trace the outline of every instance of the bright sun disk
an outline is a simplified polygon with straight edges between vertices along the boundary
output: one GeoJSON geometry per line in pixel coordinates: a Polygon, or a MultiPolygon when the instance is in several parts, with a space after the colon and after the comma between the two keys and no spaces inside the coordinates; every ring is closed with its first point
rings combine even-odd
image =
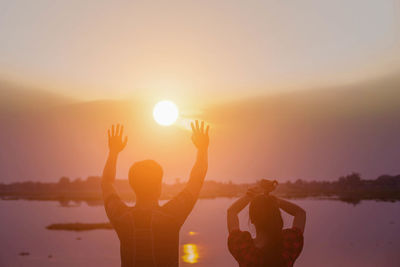
{"type": "Polygon", "coordinates": [[[156,122],[161,125],[166,126],[172,125],[177,119],[179,114],[178,108],[177,107],[174,103],[170,101],[165,100],[157,103],[154,107],[153,112],[153,116],[156,122]]]}

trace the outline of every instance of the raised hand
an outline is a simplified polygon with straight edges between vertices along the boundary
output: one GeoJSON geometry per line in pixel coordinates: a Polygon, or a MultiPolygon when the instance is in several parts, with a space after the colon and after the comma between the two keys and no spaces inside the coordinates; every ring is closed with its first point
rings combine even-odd
{"type": "Polygon", "coordinates": [[[124,126],[119,124],[117,124],[115,128],[113,124],[111,128],[112,129],[108,129],[108,143],[109,149],[111,153],[118,153],[122,151],[125,147],[128,139],[126,135],[123,141],[123,136],[124,126]]]}
{"type": "Polygon", "coordinates": [[[200,126],[198,120],[196,120],[194,124],[192,121],[191,125],[193,134],[192,135],[192,140],[197,149],[207,149],[209,144],[209,134],[208,136],[209,128],[209,124],[204,130],[204,121],[201,122],[201,124],[200,126]]]}

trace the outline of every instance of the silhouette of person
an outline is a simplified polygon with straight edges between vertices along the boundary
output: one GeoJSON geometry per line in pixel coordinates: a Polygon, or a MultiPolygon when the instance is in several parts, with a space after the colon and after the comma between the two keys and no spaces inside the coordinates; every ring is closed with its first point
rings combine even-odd
{"type": "Polygon", "coordinates": [[[163,171],[160,165],[152,160],[146,160],[134,163],[128,172],[129,183],[136,195],[136,203],[134,207],[128,207],[119,197],[114,186],[118,154],[124,149],[127,143],[127,137],[123,138],[123,126],[118,125],[108,130],[109,155],[104,168],[102,180],[102,189],[106,213],[120,240],[120,246],[121,266],[125,267],[129,266],[144,267],[179,266],[179,230],[192,210],[197,200],[207,172],[208,165],[209,125],[205,129],[204,122],[200,123],[196,120],[195,124],[191,123],[193,133],[192,140],[197,149],[197,158],[184,190],[161,207],[158,202],[161,192],[163,171]]]}
{"type": "Polygon", "coordinates": [[[275,267],[292,266],[302,250],[303,246],[303,235],[306,219],[306,214],[304,210],[298,206],[288,201],[269,195],[275,188],[278,182],[274,181],[263,180],[255,187],[249,189],[246,195],[234,202],[228,210],[227,215],[227,221],[229,234],[228,241],[228,247],[230,252],[239,264],[240,267],[255,267],[268,266],[275,267]],[[251,223],[255,226],[257,236],[253,239],[248,231],[240,231],[239,224],[238,213],[246,207],[249,203],[249,215],[251,223]],[[280,210],[281,209],[294,217],[292,227],[288,229],[283,229],[283,222],[280,210]]]}

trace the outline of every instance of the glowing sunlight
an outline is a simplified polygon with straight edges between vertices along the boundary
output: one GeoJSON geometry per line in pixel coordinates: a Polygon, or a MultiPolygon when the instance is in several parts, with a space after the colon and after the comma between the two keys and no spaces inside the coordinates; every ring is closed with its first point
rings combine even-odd
{"type": "Polygon", "coordinates": [[[182,258],[184,262],[194,264],[192,263],[197,263],[198,261],[199,256],[197,246],[194,244],[186,244],[183,246],[184,254],[182,257],[182,258]]]}
{"type": "Polygon", "coordinates": [[[157,103],[154,107],[153,112],[153,116],[156,122],[161,125],[164,126],[168,126],[174,124],[177,119],[179,115],[179,112],[177,107],[174,103],[170,101],[165,100],[157,103]]]}
{"type": "Polygon", "coordinates": [[[188,233],[191,237],[192,236],[197,235],[199,233],[191,231],[188,233]]]}

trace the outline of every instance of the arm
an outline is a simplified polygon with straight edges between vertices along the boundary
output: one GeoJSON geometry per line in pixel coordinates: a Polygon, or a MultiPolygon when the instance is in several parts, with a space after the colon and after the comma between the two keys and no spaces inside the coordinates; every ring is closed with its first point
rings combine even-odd
{"type": "Polygon", "coordinates": [[[121,151],[125,148],[127,141],[127,136],[122,142],[123,131],[123,127],[118,124],[114,132],[114,125],[108,131],[108,138],[109,154],[103,171],[102,180],[102,187],[103,197],[105,201],[112,195],[117,193],[114,187],[114,183],[116,174],[116,165],[118,156],[121,151]]]}
{"type": "Polygon", "coordinates": [[[197,120],[194,126],[193,122],[191,125],[193,130],[192,140],[197,148],[197,158],[194,166],[190,174],[190,178],[183,191],[169,201],[163,206],[164,212],[169,214],[176,218],[177,222],[182,225],[193,208],[195,204],[204,181],[205,176],[207,172],[208,162],[208,155],[207,150],[209,141],[208,132],[209,126],[204,131],[204,122],[202,122],[200,128],[197,120]]]}
{"type": "Polygon", "coordinates": [[[292,227],[295,227],[299,229],[303,232],[304,232],[306,220],[306,211],[297,205],[288,201],[282,199],[276,198],[279,208],[280,208],[289,214],[293,216],[294,216],[292,227]]]}
{"type": "Polygon", "coordinates": [[[187,190],[193,195],[196,200],[199,195],[201,189],[207,172],[208,166],[208,156],[209,134],[208,136],[209,129],[209,125],[204,130],[204,122],[201,122],[200,128],[197,119],[195,124],[191,123],[192,131],[193,131],[192,140],[197,149],[197,158],[195,163],[192,169],[189,180],[186,186],[186,190],[187,190]]]}
{"type": "Polygon", "coordinates": [[[253,188],[249,189],[245,196],[241,197],[230,206],[227,211],[227,224],[229,233],[230,233],[234,230],[240,230],[240,227],[238,215],[251,201],[257,194],[258,188],[253,188]]]}

